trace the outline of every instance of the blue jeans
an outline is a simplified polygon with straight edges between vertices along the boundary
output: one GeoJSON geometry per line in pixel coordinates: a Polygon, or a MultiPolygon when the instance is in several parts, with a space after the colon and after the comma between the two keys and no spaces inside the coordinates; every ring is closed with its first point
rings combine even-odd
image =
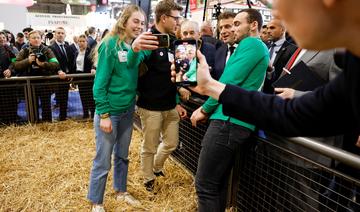
{"type": "Polygon", "coordinates": [[[226,206],[227,190],[229,177],[236,158],[238,158],[236,154],[242,154],[243,156],[249,151],[250,145],[250,139],[251,131],[248,129],[227,121],[216,120],[212,120],[207,130],[202,142],[202,147],[200,153],[195,181],[195,185],[198,198],[198,210],[201,212],[221,212],[225,211],[226,206]]]}
{"type": "Polygon", "coordinates": [[[112,124],[112,133],[104,133],[100,128],[100,118],[98,114],[95,115],[94,122],[96,137],[96,155],[93,162],[90,179],[90,185],[87,198],[93,203],[98,204],[102,204],[104,195],[107,177],[111,167],[111,154],[114,153],[114,173],[113,186],[115,191],[124,192],[126,191],[129,158],[128,157],[129,145],[130,145],[133,127],[133,117],[134,107],[119,115],[111,115],[110,117],[112,124]]]}

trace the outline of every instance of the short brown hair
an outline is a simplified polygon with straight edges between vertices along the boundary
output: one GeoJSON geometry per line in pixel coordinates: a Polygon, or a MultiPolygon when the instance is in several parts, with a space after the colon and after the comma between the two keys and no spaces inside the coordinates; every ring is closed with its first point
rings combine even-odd
{"type": "Polygon", "coordinates": [[[258,10],[249,8],[250,9],[244,9],[239,12],[239,13],[246,12],[248,15],[247,20],[249,24],[255,22],[255,20],[258,24],[258,31],[260,31],[263,24],[262,16],[260,12],[258,10]]]}
{"type": "Polygon", "coordinates": [[[228,11],[226,11],[222,13],[218,16],[218,21],[222,20],[223,19],[235,18],[236,14],[236,13],[228,11]]]}
{"type": "Polygon", "coordinates": [[[31,35],[34,34],[39,34],[41,37],[41,32],[38,30],[34,30],[30,32],[29,31],[28,37],[29,35],[29,39],[31,35]]]}
{"type": "Polygon", "coordinates": [[[174,2],[174,0],[162,0],[156,5],[155,12],[156,23],[159,23],[160,19],[162,15],[168,15],[170,14],[172,10],[182,11],[183,9],[180,5],[174,2]]]}

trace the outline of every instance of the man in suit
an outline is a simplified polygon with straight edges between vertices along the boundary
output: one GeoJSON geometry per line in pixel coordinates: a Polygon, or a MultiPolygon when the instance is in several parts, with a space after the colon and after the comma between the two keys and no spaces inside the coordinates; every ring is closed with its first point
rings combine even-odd
{"type": "Polygon", "coordinates": [[[88,31],[89,35],[87,41],[88,45],[90,48],[91,49],[95,48],[97,44],[96,37],[96,31],[95,27],[89,27],[88,31]]]}
{"type": "Polygon", "coordinates": [[[297,48],[296,46],[288,42],[285,37],[286,30],[281,20],[277,19],[272,19],[267,26],[267,29],[269,37],[270,44],[269,46],[270,62],[266,79],[264,85],[263,91],[266,93],[272,94],[274,91],[272,84],[274,82],[279,78],[282,71],[288,61],[297,48]]]}
{"type": "Polygon", "coordinates": [[[235,13],[231,12],[222,12],[218,17],[218,28],[220,32],[220,37],[224,44],[216,50],[215,57],[216,58],[214,67],[211,71],[211,74],[214,79],[218,80],[222,74],[226,63],[230,57],[230,56],[234,51],[237,45],[235,42],[234,31],[232,30],[233,24],[233,20],[236,15],[235,13]]]}
{"type": "Polygon", "coordinates": [[[73,73],[75,70],[75,62],[74,58],[75,52],[72,51],[68,43],[64,41],[66,34],[64,27],[57,27],[55,30],[55,41],[50,47],[54,53],[56,57],[59,62],[60,68],[58,72],[59,78],[61,79],[55,91],[56,99],[58,105],[59,103],[60,111],[59,116],[59,120],[62,121],[66,119],[67,115],[67,111],[68,95],[69,85],[66,81],[66,74],[73,73]]]}
{"type": "Polygon", "coordinates": [[[265,43],[268,48],[269,46],[269,35],[267,29],[267,25],[263,25],[261,30],[260,32],[260,36],[261,40],[265,43]]]}
{"type": "MultiPolygon", "coordinates": [[[[320,200],[318,195],[324,192],[326,187],[329,182],[324,182],[321,171],[310,164],[284,153],[283,151],[275,151],[277,150],[269,152],[269,155],[273,155],[290,164],[301,173],[305,173],[304,169],[309,170],[313,173],[318,173],[306,177],[309,179],[305,179],[302,175],[289,173],[293,179],[299,183],[291,186],[284,184],[283,188],[294,197],[291,201],[304,211],[310,211],[314,209],[318,209],[321,211],[319,204],[320,200]],[[324,187],[314,186],[313,182],[322,183],[324,187]],[[301,190],[301,194],[297,191],[301,190]]],[[[292,69],[301,61],[305,63],[308,67],[322,79],[327,82],[332,80],[342,71],[335,63],[334,58],[335,50],[319,51],[314,51],[303,49],[298,49],[290,59],[285,67],[291,73],[292,69]]],[[[273,143],[290,150],[304,157],[328,167],[334,168],[332,159],[290,142],[282,142],[277,139],[274,139],[273,143]]],[[[290,88],[274,88],[277,95],[285,99],[290,99],[299,97],[310,91],[300,91],[290,88]]],[[[342,136],[338,136],[334,137],[312,137],[312,139],[340,148],[342,147],[342,136]]],[[[284,70],[280,78],[287,74],[284,70]]]]}
{"type": "Polygon", "coordinates": [[[210,21],[204,21],[201,26],[200,28],[200,32],[202,41],[210,43],[215,46],[216,50],[217,49],[223,44],[223,42],[213,37],[214,35],[213,29],[210,21]]]}
{"type": "MultiPolygon", "coordinates": [[[[199,206],[199,211],[225,211],[226,204],[227,188],[230,173],[235,161],[240,157],[240,162],[244,160],[246,154],[251,146],[250,136],[255,127],[254,125],[224,115],[222,111],[222,104],[218,103],[215,99],[209,98],[203,105],[192,113],[191,120],[195,127],[196,123],[209,117],[211,121],[203,139],[198,164],[195,183],[199,206]]],[[[268,50],[264,43],[259,39],[259,32],[262,25],[262,16],[256,9],[246,9],[239,12],[233,20],[233,28],[235,40],[239,43],[234,53],[230,56],[220,80],[222,83],[228,83],[239,86],[247,90],[259,90],[263,82],[269,61],[268,50]]],[[[242,167],[239,166],[240,172],[242,167]]]]}

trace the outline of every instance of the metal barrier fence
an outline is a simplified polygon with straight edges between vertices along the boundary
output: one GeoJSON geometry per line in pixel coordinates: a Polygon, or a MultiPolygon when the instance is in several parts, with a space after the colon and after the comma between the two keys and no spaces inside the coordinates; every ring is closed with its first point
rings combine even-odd
{"type": "MultiPolygon", "coordinates": [[[[254,136],[254,141],[251,150],[246,156],[246,160],[243,168],[238,172],[233,172],[228,199],[228,205],[239,211],[355,211],[360,211],[360,156],[355,155],[318,142],[303,138],[282,138],[278,136],[270,136],[267,140],[254,136]],[[281,140],[285,140],[282,142],[291,142],[300,146],[305,147],[317,154],[321,154],[325,157],[330,157],[337,160],[337,168],[329,168],[310,160],[283,147],[273,144],[281,140]]],[[[187,168],[191,173],[195,174],[201,146],[201,142],[207,128],[207,124],[202,124],[196,128],[192,127],[189,120],[183,120],[180,124],[180,142],[178,148],[173,152],[172,156],[187,168]]],[[[191,101],[183,105],[188,110],[189,115],[200,106],[196,101],[191,101]]]]}
{"type": "MultiPolygon", "coordinates": [[[[231,181],[229,196],[229,205],[240,211],[350,211],[360,211],[360,157],[314,141],[303,138],[297,138],[285,139],[284,142],[290,142],[314,151],[314,154],[321,154],[336,160],[338,164],[335,168],[329,168],[310,160],[283,147],[277,142],[285,138],[274,136],[265,140],[258,137],[254,137],[253,147],[246,157],[245,165],[240,172],[233,172],[233,178],[239,181],[231,181]]],[[[71,76],[71,81],[59,80],[57,76],[45,77],[23,77],[0,80],[0,121],[6,124],[13,123],[61,120],[61,107],[66,101],[66,117],[80,119],[91,117],[93,111],[92,92],[93,74],[76,74],[71,76]]],[[[189,120],[182,120],[180,124],[180,141],[177,149],[173,152],[172,156],[191,172],[195,174],[201,146],[201,141],[207,129],[207,124],[201,124],[196,128],[192,127],[189,120]]],[[[199,99],[182,104],[190,114],[199,106],[199,99]]],[[[140,118],[136,114],[133,122],[141,128],[140,118]]]]}
{"type": "Polygon", "coordinates": [[[8,79],[0,79],[0,124],[24,123],[29,122],[41,122],[61,121],[67,118],[84,119],[94,116],[95,107],[92,90],[94,74],[69,74],[67,79],[62,80],[57,76],[48,76],[44,77],[40,76],[32,77],[12,77],[8,79]]]}

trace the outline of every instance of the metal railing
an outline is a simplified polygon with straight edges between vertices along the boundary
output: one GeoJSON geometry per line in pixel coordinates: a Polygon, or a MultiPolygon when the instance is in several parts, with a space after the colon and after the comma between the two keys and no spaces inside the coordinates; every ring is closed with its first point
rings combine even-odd
{"type": "Polygon", "coordinates": [[[5,124],[31,122],[32,123],[40,121],[52,121],[54,117],[63,116],[62,118],[80,116],[80,114],[84,113],[84,107],[88,108],[89,99],[93,100],[92,91],[88,86],[92,86],[94,75],[85,73],[83,74],[68,74],[66,80],[61,80],[58,75],[46,76],[35,76],[13,77],[5,79],[0,79],[0,88],[2,89],[0,92],[0,107],[16,107],[17,113],[15,116],[4,113],[0,114],[0,121],[5,124]],[[75,108],[69,108],[74,101],[66,101],[73,96],[75,95],[74,99],[76,99],[75,108]],[[14,90],[11,88],[15,88],[16,92],[9,96],[5,90],[14,90]],[[77,85],[78,88],[74,90],[69,89],[70,84],[77,85]],[[76,110],[72,115],[69,115],[69,109],[76,110]],[[16,103],[9,105],[8,102],[12,102],[16,98],[16,103]],[[60,108],[58,106],[55,100],[61,103],[60,108]],[[58,94],[57,98],[55,94],[58,94]]]}
{"type": "MultiPolygon", "coordinates": [[[[360,192],[360,156],[308,138],[286,138],[275,135],[270,135],[265,139],[255,136],[254,137],[253,147],[246,157],[245,166],[238,172],[233,173],[233,179],[238,179],[240,182],[231,182],[228,200],[229,205],[241,211],[355,211],[360,210],[359,196],[360,192]],[[333,160],[338,165],[331,168],[311,160],[300,154],[283,147],[276,145],[274,141],[288,142],[302,147],[314,152],[314,154],[320,154],[333,160]]],[[[178,148],[173,152],[172,156],[183,165],[192,173],[196,174],[197,163],[201,147],[201,141],[207,129],[207,124],[201,124],[196,128],[192,127],[189,120],[182,120],[180,123],[180,142],[178,148]]],[[[195,101],[191,101],[182,105],[188,110],[189,115],[202,104],[195,101]]]]}
{"type": "MultiPolygon", "coordinates": [[[[247,155],[244,167],[238,172],[233,172],[233,178],[240,180],[232,184],[229,194],[229,205],[241,211],[360,211],[359,195],[360,191],[360,160],[359,156],[325,144],[306,138],[285,138],[275,135],[270,135],[265,139],[254,136],[253,146],[247,155]],[[304,156],[278,144],[280,141],[297,145],[329,158],[337,163],[337,166],[326,166],[311,160],[304,156]]],[[[20,114],[18,109],[17,115],[26,115],[26,121],[35,122],[44,118],[37,113],[43,112],[38,107],[38,103],[42,107],[41,102],[36,98],[38,90],[50,89],[51,101],[53,100],[54,87],[61,85],[67,85],[71,83],[79,85],[93,82],[92,74],[74,74],[67,76],[73,79],[69,81],[59,81],[58,76],[40,77],[17,77],[0,80],[1,109],[7,113],[6,102],[5,98],[13,97],[6,92],[15,90],[16,103],[18,108],[23,107],[20,114]]],[[[192,174],[196,173],[198,159],[201,147],[201,142],[207,128],[207,124],[201,124],[196,128],[192,127],[189,120],[181,120],[180,125],[180,141],[177,149],[172,153],[172,157],[189,170],[192,174]]],[[[68,111],[66,115],[71,116],[73,110],[77,112],[75,116],[84,115],[79,89],[69,91],[68,111]]],[[[182,105],[188,110],[189,115],[198,108],[202,100],[197,97],[182,105]]],[[[140,118],[135,114],[134,123],[141,127],[140,118]]],[[[58,109],[50,108],[53,115],[57,113],[58,109]]]]}

